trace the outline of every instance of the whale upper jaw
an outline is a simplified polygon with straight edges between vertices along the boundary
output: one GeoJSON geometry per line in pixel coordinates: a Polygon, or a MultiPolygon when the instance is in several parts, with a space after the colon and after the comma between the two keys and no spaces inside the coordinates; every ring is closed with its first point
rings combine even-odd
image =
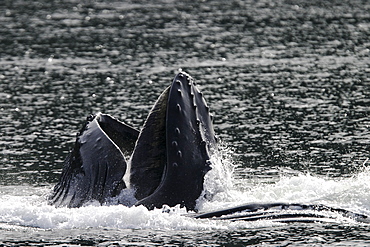
{"type": "Polygon", "coordinates": [[[154,106],[148,117],[137,143],[131,161],[131,183],[137,190],[138,205],[143,205],[151,209],[155,207],[160,207],[164,204],[170,206],[174,206],[178,204],[192,210],[196,207],[195,202],[203,190],[204,176],[211,168],[210,156],[216,147],[216,141],[209,109],[202,95],[196,87],[192,78],[187,73],[179,73],[174,79],[170,88],[166,89],[154,106]],[[154,162],[145,162],[147,151],[151,147],[142,147],[141,141],[149,146],[156,142],[161,145],[151,146],[154,150],[149,158],[160,160],[162,162],[156,167],[149,166],[154,162]],[[145,164],[145,174],[149,176],[157,175],[155,180],[157,183],[153,186],[148,186],[148,181],[145,180],[146,176],[142,177],[143,164],[145,164]],[[155,128],[162,131],[157,131],[153,130],[153,122],[157,123],[155,128]],[[163,114],[165,108],[167,114],[163,114]],[[149,188],[155,191],[148,191],[149,188]],[[160,153],[160,157],[156,156],[160,153]],[[140,172],[136,171],[140,168],[140,172]]]}

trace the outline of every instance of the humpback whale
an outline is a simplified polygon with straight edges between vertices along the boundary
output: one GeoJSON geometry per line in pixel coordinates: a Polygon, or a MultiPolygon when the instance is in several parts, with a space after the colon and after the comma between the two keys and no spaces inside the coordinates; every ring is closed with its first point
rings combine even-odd
{"type": "MultiPolygon", "coordinates": [[[[87,117],[86,121],[77,135],[74,147],[65,160],[60,180],[54,187],[48,201],[55,206],[79,207],[90,201],[97,201],[101,204],[107,203],[113,198],[126,191],[132,192],[133,200],[119,202],[128,206],[143,205],[149,209],[160,208],[165,205],[172,207],[178,205],[185,207],[189,211],[196,211],[196,200],[201,196],[205,175],[212,167],[211,157],[217,150],[217,143],[212,123],[212,117],[203,95],[197,88],[191,76],[186,73],[182,72],[175,76],[170,86],[166,88],[156,101],[147,118],[141,131],[134,128],[118,120],[107,114],[100,113],[87,117]]],[[[211,212],[190,214],[186,216],[199,219],[210,218],[233,221],[238,220],[250,221],[264,219],[268,219],[283,222],[312,222],[323,221],[329,217],[318,213],[324,211],[333,212],[362,221],[368,221],[368,216],[341,209],[320,205],[291,204],[283,203],[253,203],[211,212]]]]}
{"type": "Polygon", "coordinates": [[[203,189],[204,176],[211,168],[210,157],[217,148],[216,140],[208,107],[201,93],[196,87],[192,78],[187,74],[183,72],[176,75],[170,86],[161,94],[151,110],[140,132],[128,125],[106,114],[99,113],[88,117],[86,122],[77,135],[74,148],[65,160],[61,177],[50,196],[50,202],[56,206],[79,207],[89,201],[97,201],[103,204],[111,198],[120,194],[122,190],[133,189],[136,201],[135,205],[143,205],[150,209],[164,205],[173,206],[180,204],[190,210],[194,210],[198,199],[203,189]],[[124,157],[131,154],[128,162],[124,157]],[[128,183],[123,179],[128,176],[128,183]]]}

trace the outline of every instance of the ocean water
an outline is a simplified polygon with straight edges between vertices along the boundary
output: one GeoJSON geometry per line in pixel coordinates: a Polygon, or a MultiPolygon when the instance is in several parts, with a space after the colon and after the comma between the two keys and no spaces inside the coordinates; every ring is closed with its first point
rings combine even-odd
{"type": "Polygon", "coordinates": [[[93,203],[77,209],[57,208],[47,204],[47,195],[59,179],[64,159],[73,145],[76,134],[88,114],[100,112],[107,113],[137,128],[141,127],[153,103],[179,70],[191,73],[213,113],[215,131],[221,142],[221,152],[214,157],[214,168],[206,175],[205,190],[214,197],[198,201],[198,211],[211,211],[253,202],[319,203],[370,215],[370,13],[369,1],[195,1],[90,1],[17,1],[3,1],[0,9],[0,245],[9,246],[123,245],[142,246],[220,246],[273,245],[365,246],[369,244],[370,226],[336,214],[332,222],[305,224],[268,221],[244,222],[219,221],[187,217],[184,210],[176,207],[163,214],[161,209],[149,211],[142,207],[127,208],[121,205],[97,205],[93,203]]]}

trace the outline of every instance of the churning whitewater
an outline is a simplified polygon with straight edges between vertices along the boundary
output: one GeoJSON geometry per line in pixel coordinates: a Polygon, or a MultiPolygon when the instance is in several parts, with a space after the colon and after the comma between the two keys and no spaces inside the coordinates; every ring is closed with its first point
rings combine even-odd
{"type": "MultiPolygon", "coordinates": [[[[165,206],[161,209],[149,210],[143,206],[131,207],[120,205],[102,205],[92,202],[78,208],[55,207],[47,204],[46,196],[50,191],[50,187],[8,186],[3,186],[0,192],[0,215],[1,229],[13,229],[25,227],[33,227],[45,229],[98,228],[140,229],[177,230],[206,230],[219,229],[230,230],[270,226],[284,224],[268,220],[250,222],[244,221],[217,221],[210,219],[195,219],[188,217],[185,209],[177,206],[170,208],[165,206]]],[[[340,179],[333,179],[306,174],[301,174],[293,176],[281,176],[278,182],[267,184],[259,183],[253,184],[257,181],[237,181],[231,177],[230,161],[221,160],[219,156],[215,166],[205,177],[205,193],[212,192],[213,198],[203,198],[198,201],[198,206],[200,211],[218,210],[227,207],[231,207],[254,202],[272,202],[277,201],[282,202],[319,203],[342,208],[358,213],[370,215],[370,169],[366,167],[351,177],[340,179]],[[249,186],[238,186],[243,182],[249,186]]],[[[333,222],[338,222],[354,224],[362,224],[347,217],[343,217],[339,214],[331,212],[325,212],[327,216],[334,217],[333,222]]]]}

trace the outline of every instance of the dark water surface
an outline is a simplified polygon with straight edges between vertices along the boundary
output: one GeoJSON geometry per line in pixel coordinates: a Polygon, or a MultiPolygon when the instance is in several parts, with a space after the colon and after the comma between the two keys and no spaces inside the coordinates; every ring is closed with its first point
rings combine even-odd
{"type": "MultiPolygon", "coordinates": [[[[354,179],[349,190],[359,189],[348,204],[361,200],[355,208],[370,212],[369,184],[370,174],[363,171],[369,166],[370,146],[370,1],[276,1],[121,1],[14,1],[2,0],[0,4],[0,181],[2,201],[29,186],[41,189],[49,188],[58,181],[64,159],[73,144],[76,133],[87,115],[98,112],[107,113],[138,128],[142,125],[153,103],[179,70],[187,71],[195,78],[214,114],[215,131],[223,142],[232,149],[232,163],[236,166],[233,178],[240,190],[248,190],[250,185],[284,183],[280,176],[295,176],[308,173],[313,176],[300,177],[299,184],[321,180],[329,183],[343,179],[362,176],[366,179],[354,179]]],[[[25,245],[66,244],[126,244],[133,243],[145,245],[212,245],[235,246],[268,244],[286,246],[292,244],[320,244],[364,245],[370,236],[370,228],[366,225],[343,225],[339,224],[307,225],[293,225],[253,227],[200,232],[191,228],[173,228],[169,230],[138,230],[135,226],[128,229],[102,228],[63,230],[31,228],[27,226],[0,227],[0,243],[25,245]]],[[[5,217],[0,212],[0,222],[8,223],[5,217]]],[[[348,198],[340,193],[335,198],[348,198]]]]}

